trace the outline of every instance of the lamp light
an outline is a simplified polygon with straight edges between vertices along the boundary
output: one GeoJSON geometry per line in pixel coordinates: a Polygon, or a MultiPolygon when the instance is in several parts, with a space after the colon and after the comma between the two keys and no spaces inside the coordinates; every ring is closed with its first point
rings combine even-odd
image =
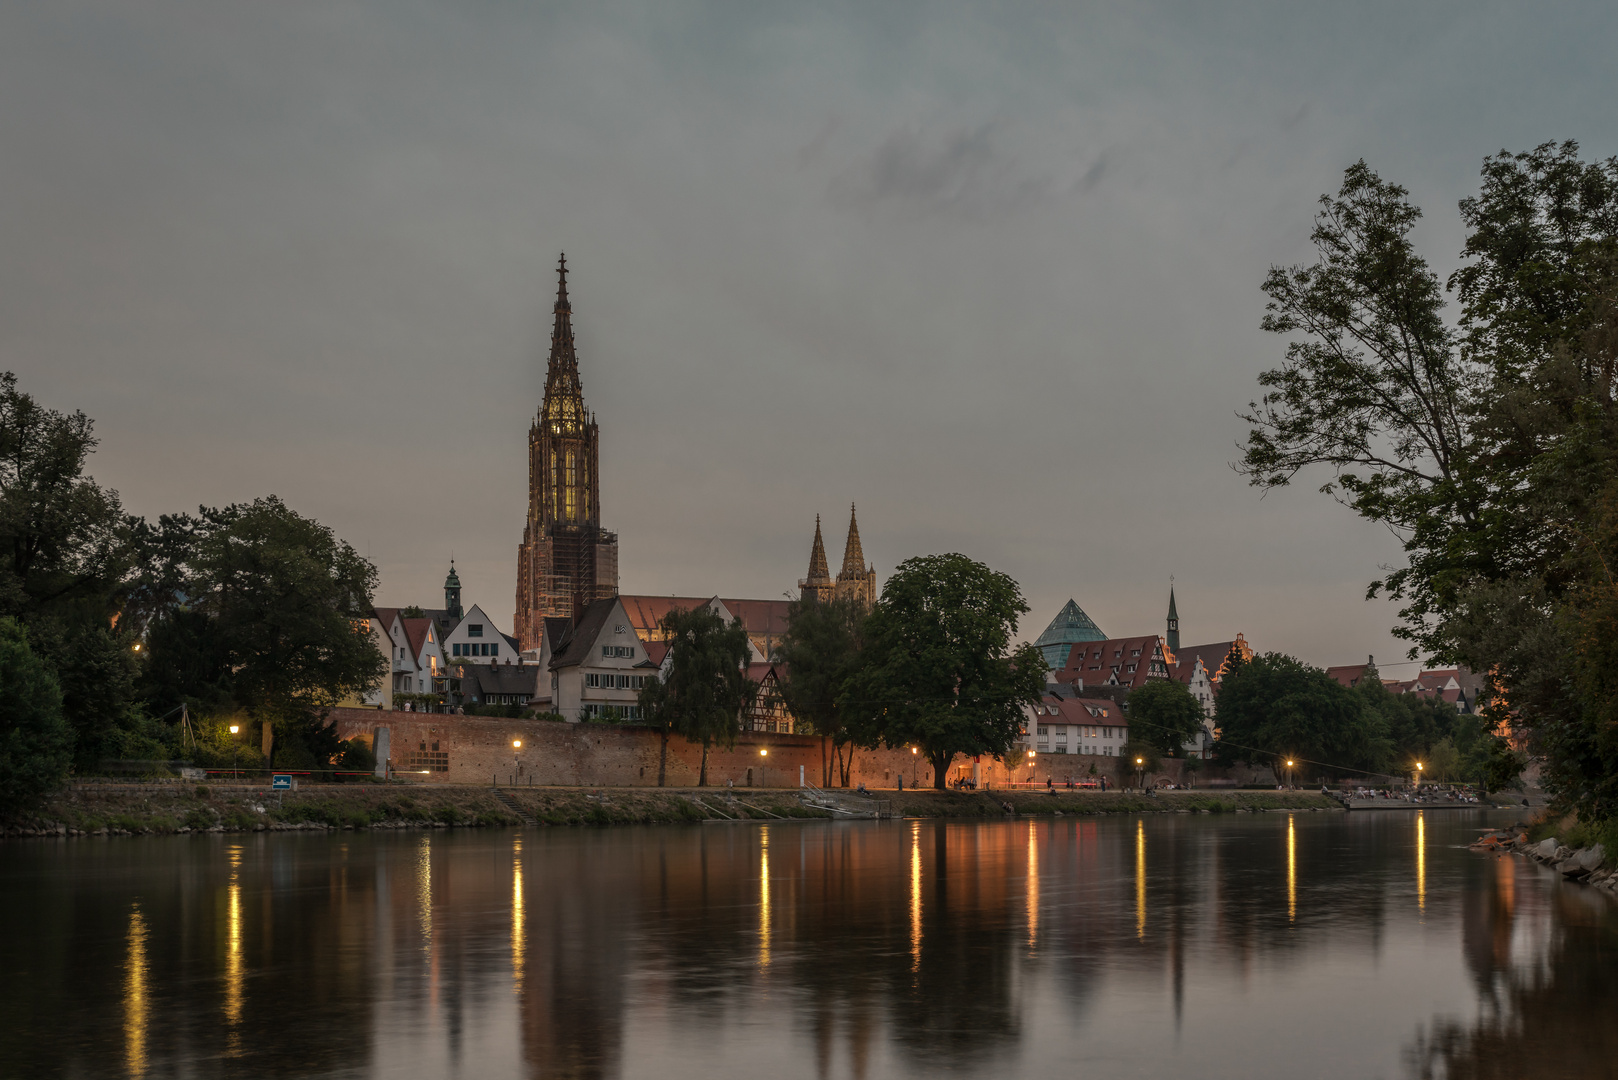
{"type": "Polygon", "coordinates": [[[768,748],[761,748],[759,752],[761,757],[768,757],[768,748]]]}
{"type": "Polygon", "coordinates": [[[521,739],[517,740],[513,740],[512,745],[514,749],[520,749],[522,745],[521,739]]]}
{"type": "Polygon", "coordinates": [[[229,725],[229,732],[234,735],[239,733],[239,725],[229,725]]]}

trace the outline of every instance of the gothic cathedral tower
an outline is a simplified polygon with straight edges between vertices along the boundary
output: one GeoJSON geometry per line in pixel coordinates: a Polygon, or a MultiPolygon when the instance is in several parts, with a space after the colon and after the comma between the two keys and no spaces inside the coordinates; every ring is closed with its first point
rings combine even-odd
{"type": "Polygon", "coordinates": [[[617,536],[600,527],[598,460],[599,427],[583,405],[566,282],[565,254],[559,262],[559,280],[544,399],[529,436],[529,507],[519,554],[514,631],[523,650],[538,649],[545,617],[577,618],[588,603],[618,594],[617,536]]]}

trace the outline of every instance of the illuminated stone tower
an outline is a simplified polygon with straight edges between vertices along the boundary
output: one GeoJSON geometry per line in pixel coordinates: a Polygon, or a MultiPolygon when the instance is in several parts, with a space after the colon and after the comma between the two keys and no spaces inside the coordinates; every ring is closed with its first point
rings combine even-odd
{"type": "Polygon", "coordinates": [[[523,650],[539,648],[544,617],[577,617],[591,601],[618,594],[617,536],[600,527],[598,460],[599,428],[583,404],[566,278],[565,254],[559,262],[559,280],[544,399],[529,436],[529,506],[519,553],[514,629],[523,650]]]}

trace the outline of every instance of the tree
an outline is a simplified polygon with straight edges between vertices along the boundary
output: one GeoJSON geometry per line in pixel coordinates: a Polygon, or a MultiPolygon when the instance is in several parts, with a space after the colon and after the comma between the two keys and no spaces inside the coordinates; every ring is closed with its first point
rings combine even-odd
{"type": "Polygon", "coordinates": [[[661,730],[662,746],[659,769],[659,786],[665,786],[667,742],[671,732],[703,745],[698,786],[707,786],[706,764],[710,747],[716,743],[729,748],[739,732],[742,713],[750,705],[757,686],[746,676],[751,646],[744,624],[738,619],[727,625],[717,612],[707,606],[691,610],[673,609],[658,623],[669,644],[666,677],[647,681],[637,699],[646,721],[661,730]]]}
{"type": "Polygon", "coordinates": [[[1131,742],[1120,748],[1115,771],[1127,787],[1136,779],[1141,781],[1144,788],[1144,778],[1161,767],[1160,752],[1155,742],[1147,740],[1137,740],[1131,727],[1131,742]]]}
{"type": "Polygon", "coordinates": [[[1160,753],[1182,757],[1185,744],[1196,740],[1203,731],[1203,714],[1200,704],[1185,685],[1173,679],[1154,679],[1131,691],[1125,703],[1132,745],[1150,744],[1160,753]]]}
{"type": "Polygon", "coordinates": [[[897,567],[865,624],[866,642],[859,667],[838,701],[847,708],[863,712],[887,746],[917,745],[933,767],[935,789],[945,789],[948,767],[956,754],[1004,756],[1021,738],[1025,709],[1040,702],[1047,667],[1041,653],[1031,645],[1010,647],[1019,616],[1029,610],[1014,580],[958,553],[910,558],[897,567]]]}
{"type": "MultiPolygon", "coordinates": [[[[859,664],[865,608],[858,600],[842,597],[825,603],[811,598],[789,603],[787,629],[777,647],[775,659],[785,667],[780,686],[787,707],[799,724],[806,724],[816,734],[831,739],[842,786],[848,787],[854,746],[870,742],[870,732],[861,728],[869,713],[839,705],[839,699],[859,664]]],[[[831,762],[823,762],[823,785],[831,786],[831,762]]]]}
{"type": "Polygon", "coordinates": [[[1493,722],[1510,723],[1544,760],[1543,781],[1564,805],[1596,818],[1618,814],[1618,737],[1613,736],[1613,631],[1618,594],[1618,331],[1618,159],[1585,163],[1570,141],[1485,160],[1480,194],[1461,203],[1466,262],[1448,281],[1462,305],[1457,330],[1445,326],[1438,280],[1415,254],[1409,233],[1419,215],[1400,188],[1379,180],[1362,162],[1349,169],[1337,198],[1324,197],[1314,236],[1320,258],[1313,266],[1271,270],[1266,329],[1303,337],[1289,344],[1286,364],[1260,378],[1268,393],[1245,414],[1253,426],[1241,468],[1258,487],[1282,486],[1307,467],[1326,466],[1337,475],[1325,486],[1364,517],[1391,527],[1404,543],[1408,561],[1369,588],[1403,600],[1401,633],[1421,651],[1489,674],[1493,722]]]}
{"type": "MultiPolygon", "coordinates": [[[[249,503],[200,511],[187,584],[196,618],[192,628],[208,660],[199,670],[211,672],[212,657],[222,658],[234,700],[256,720],[287,740],[285,764],[323,764],[339,751],[334,731],[324,722],[324,711],[344,698],[369,692],[381,678],[388,662],[373,645],[365,625],[377,576],[375,567],[320,523],[304,518],[272,496],[249,503]]],[[[263,739],[267,756],[273,742],[263,739]]]]}
{"type": "Polygon", "coordinates": [[[42,799],[65,781],[71,757],[72,733],[62,715],[62,694],[51,669],[30,650],[25,629],[12,617],[0,617],[0,814],[12,814],[37,808],[42,799]]]}
{"type": "Polygon", "coordinates": [[[1270,765],[1280,777],[1286,759],[1296,760],[1295,772],[1303,776],[1342,771],[1373,772],[1386,767],[1394,750],[1380,714],[1366,707],[1361,698],[1320,670],[1283,654],[1269,653],[1257,657],[1224,677],[1216,703],[1216,721],[1221,733],[1214,750],[1221,761],[1270,765]]]}

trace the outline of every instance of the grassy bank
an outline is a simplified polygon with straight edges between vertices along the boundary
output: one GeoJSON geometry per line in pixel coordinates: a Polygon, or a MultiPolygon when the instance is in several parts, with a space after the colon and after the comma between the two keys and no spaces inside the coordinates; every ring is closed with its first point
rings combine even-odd
{"type": "MultiPolygon", "coordinates": [[[[504,800],[487,787],[370,784],[311,786],[279,797],[254,785],[78,784],[58,794],[39,813],[4,824],[7,836],[147,834],[323,828],[335,829],[509,826],[521,824],[523,815],[544,826],[677,823],[710,820],[768,820],[830,817],[829,812],[803,804],[796,789],[622,789],[504,788],[504,800]]],[[[1309,792],[1165,792],[1155,796],[1115,792],[952,792],[873,792],[868,800],[834,791],[851,808],[878,806],[901,817],[988,819],[1017,815],[1088,815],[1181,812],[1213,813],[1341,809],[1333,799],[1309,792]]]]}

